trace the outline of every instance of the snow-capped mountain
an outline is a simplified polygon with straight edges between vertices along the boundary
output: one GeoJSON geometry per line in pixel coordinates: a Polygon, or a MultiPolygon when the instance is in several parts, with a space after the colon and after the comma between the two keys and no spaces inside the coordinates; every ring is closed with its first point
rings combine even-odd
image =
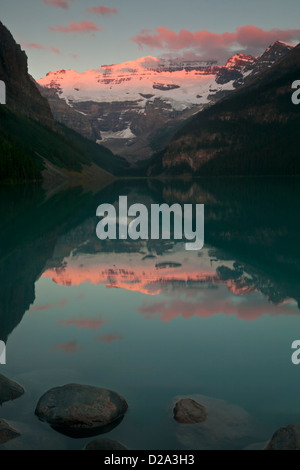
{"type": "Polygon", "coordinates": [[[92,69],[82,73],[78,73],[72,70],[62,70],[51,72],[44,78],[38,81],[41,85],[51,88],[55,88],[60,96],[70,104],[89,101],[100,102],[119,102],[135,100],[141,110],[144,110],[147,102],[160,98],[171,104],[172,108],[180,111],[193,104],[204,104],[208,102],[209,92],[221,67],[207,63],[191,62],[180,64],[160,60],[154,57],[144,57],[137,60],[109,66],[105,65],[98,69],[92,69]]]}
{"type": "Polygon", "coordinates": [[[239,86],[254,74],[270,66],[279,58],[288,52],[293,46],[281,42],[277,42],[271,46],[258,58],[243,54],[237,54],[230,58],[224,66],[220,66],[214,61],[194,61],[166,60],[153,57],[146,57],[114,65],[104,65],[97,69],[91,69],[81,73],[71,70],[52,71],[38,81],[42,92],[48,99],[54,115],[56,119],[91,139],[103,143],[113,151],[131,159],[147,158],[156,150],[162,148],[181,122],[239,86]]]}

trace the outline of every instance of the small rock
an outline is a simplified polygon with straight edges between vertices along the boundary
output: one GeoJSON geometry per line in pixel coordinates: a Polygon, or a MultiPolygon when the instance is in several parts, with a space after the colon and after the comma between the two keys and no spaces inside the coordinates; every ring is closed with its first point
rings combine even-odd
{"type": "Polygon", "coordinates": [[[204,422],[207,417],[207,412],[205,407],[197,402],[189,398],[185,398],[178,401],[175,406],[173,411],[174,415],[174,419],[180,423],[188,424],[192,424],[204,422]]]}
{"type": "Polygon", "coordinates": [[[203,450],[233,450],[242,449],[254,442],[258,442],[265,439],[265,432],[262,428],[262,424],[253,419],[249,413],[239,406],[228,403],[222,400],[199,394],[193,394],[195,395],[177,396],[171,400],[169,410],[169,417],[173,416],[174,405],[181,400],[188,398],[202,404],[207,411],[207,418],[204,422],[191,425],[178,425],[173,428],[181,448],[203,450]]]}
{"type": "Polygon", "coordinates": [[[24,389],[22,386],[0,374],[0,405],[5,402],[18,398],[24,394],[24,389]]]}
{"type": "Polygon", "coordinates": [[[101,388],[90,386],[75,384],[69,384],[64,386],[51,389],[42,396],[39,401],[36,408],[35,413],[41,421],[45,421],[54,429],[62,433],[72,437],[84,437],[96,435],[109,431],[119,424],[127,410],[128,406],[124,398],[115,392],[101,388]]]}
{"type": "Polygon", "coordinates": [[[0,444],[3,444],[15,438],[20,436],[20,434],[17,430],[13,428],[5,421],[1,419],[0,420],[0,444]]]}
{"type": "Polygon", "coordinates": [[[122,444],[117,441],[106,438],[107,439],[98,439],[94,440],[87,444],[84,450],[127,450],[129,449],[122,444]]]}
{"type": "Polygon", "coordinates": [[[283,427],[277,430],[273,435],[271,440],[264,449],[267,450],[300,450],[300,424],[297,423],[283,427]]]}

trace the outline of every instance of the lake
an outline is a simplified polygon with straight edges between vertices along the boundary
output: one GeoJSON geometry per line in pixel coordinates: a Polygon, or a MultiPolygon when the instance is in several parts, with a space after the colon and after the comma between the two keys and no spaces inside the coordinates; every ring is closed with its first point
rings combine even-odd
{"type": "Polygon", "coordinates": [[[118,440],[131,449],[157,450],[262,448],[280,426],[300,422],[300,367],[292,363],[292,342],[300,338],[300,252],[299,248],[300,220],[299,213],[300,187],[298,178],[219,178],[185,180],[121,180],[99,190],[88,191],[80,187],[48,191],[36,186],[4,186],[0,188],[0,339],[6,342],[6,365],[0,365],[0,373],[20,383],[27,390],[23,396],[2,406],[0,415],[21,432],[21,436],[3,445],[2,449],[82,449],[93,438],[75,439],[59,433],[37,419],[34,412],[38,399],[50,388],[69,383],[89,384],[115,390],[126,398],[129,409],[122,422],[104,437],[118,440]],[[96,235],[96,208],[103,203],[117,204],[120,195],[126,195],[129,203],[205,204],[205,244],[200,251],[186,251],[184,242],[177,240],[99,240],[96,235]],[[192,397],[208,408],[208,420],[202,425],[182,425],[174,420],[172,410],[179,397],[192,397]]]}

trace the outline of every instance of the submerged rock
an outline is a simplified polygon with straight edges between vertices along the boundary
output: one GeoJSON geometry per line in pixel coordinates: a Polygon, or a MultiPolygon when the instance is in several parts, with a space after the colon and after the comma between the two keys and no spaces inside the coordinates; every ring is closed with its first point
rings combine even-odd
{"type": "Polygon", "coordinates": [[[177,396],[172,399],[168,409],[168,413],[170,418],[174,415],[174,408],[176,403],[183,399],[190,399],[204,406],[207,411],[207,417],[205,421],[200,423],[191,424],[180,424],[174,423],[173,430],[180,446],[187,449],[208,450],[235,450],[242,449],[254,442],[258,442],[264,440],[265,436],[265,431],[260,423],[251,417],[247,411],[237,405],[230,404],[222,400],[203,395],[194,394],[196,395],[177,396]]]}
{"type": "Polygon", "coordinates": [[[18,398],[23,395],[25,391],[23,387],[16,382],[13,381],[0,374],[0,405],[5,402],[18,398]]]}
{"type": "Polygon", "coordinates": [[[51,389],[40,398],[35,411],[40,420],[45,421],[56,430],[71,437],[86,437],[108,432],[120,423],[128,409],[128,405],[124,398],[115,392],[101,388],[91,386],[75,384],[69,384],[64,386],[51,389]]]}
{"type": "Polygon", "coordinates": [[[5,421],[1,419],[0,420],[0,444],[3,444],[15,438],[20,436],[20,434],[17,430],[12,427],[5,421]]]}
{"type": "Polygon", "coordinates": [[[273,435],[271,440],[264,449],[267,450],[300,450],[300,424],[297,423],[283,427],[277,430],[273,435]]]}
{"type": "Polygon", "coordinates": [[[105,438],[101,439],[98,439],[94,440],[87,444],[84,450],[127,450],[129,449],[122,444],[117,441],[111,439],[105,438]]]}
{"type": "Polygon", "coordinates": [[[178,401],[175,406],[173,411],[174,415],[174,419],[180,423],[189,424],[201,423],[206,420],[207,416],[207,412],[205,407],[194,400],[189,398],[185,398],[178,401]]]}

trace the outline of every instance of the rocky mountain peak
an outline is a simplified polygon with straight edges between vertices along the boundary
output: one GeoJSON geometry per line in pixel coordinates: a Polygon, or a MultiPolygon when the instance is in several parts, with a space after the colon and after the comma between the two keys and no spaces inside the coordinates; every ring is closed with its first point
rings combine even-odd
{"type": "Polygon", "coordinates": [[[278,40],[272,44],[266,49],[264,53],[258,56],[253,66],[249,67],[249,71],[252,67],[251,78],[252,77],[263,70],[264,70],[270,67],[277,61],[286,55],[295,47],[295,45],[282,42],[278,40]]]}
{"type": "Polygon", "coordinates": [[[280,52],[281,51],[286,52],[286,50],[290,50],[294,48],[295,46],[294,44],[288,43],[278,40],[276,41],[268,47],[264,53],[265,54],[270,52],[276,52],[276,51],[280,52]]]}
{"type": "Polygon", "coordinates": [[[256,59],[255,57],[251,55],[248,55],[241,53],[237,54],[235,54],[235,55],[229,58],[225,65],[226,68],[239,67],[248,66],[252,64],[256,59]]]}

